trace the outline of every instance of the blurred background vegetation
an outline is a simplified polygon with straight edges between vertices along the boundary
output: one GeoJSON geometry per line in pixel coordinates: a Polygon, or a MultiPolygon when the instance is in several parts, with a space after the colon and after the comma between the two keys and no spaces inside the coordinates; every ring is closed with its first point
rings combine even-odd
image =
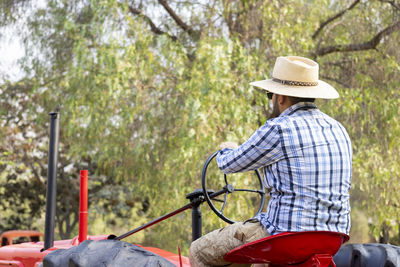
{"type": "MultiPolygon", "coordinates": [[[[347,129],[353,142],[352,222],[351,243],[376,242],[400,244],[400,126],[399,117],[400,97],[400,1],[396,0],[276,0],[272,1],[236,0],[189,1],[185,0],[40,0],[0,0],[0,40],[17,37],[23,44],[24,54],[19,60],[20,78],[14,80],[0,73],[0,230],[29,228],[44,231],[44,220],[49,120],[48,112],[60,107],[61,121],[56,228],[56,238],[71,238],[78,233],[79,169],[88,169],[90,178],[89,199],[89,234],[121,234],[187,203],[185,195],[201,187],[200,176],[204,161],[224,141],[243,142],[264,122],[271,112],[266,94],[250,87],[248,82],[269,78],[276,56],[296,55],[314,58],[320,65],[320,78],[332,84],[342,96],[337,100],[316,100],[320,109],[341,122],[347,129]],[[13,36],[6,34],[13,28],[13,36]]],[[[138,234],[127,240],[176,251],[179,244],[186,253],[191,240],[191,215],[188,211],[138,234]]],[[[225,224],[203,204],[203,233],[225,224]]],[[[249,209],[237,208],[237,212],[246,217],[249,209]]],[[[223,179],[215,173],[215,179],[223,179]]]]}

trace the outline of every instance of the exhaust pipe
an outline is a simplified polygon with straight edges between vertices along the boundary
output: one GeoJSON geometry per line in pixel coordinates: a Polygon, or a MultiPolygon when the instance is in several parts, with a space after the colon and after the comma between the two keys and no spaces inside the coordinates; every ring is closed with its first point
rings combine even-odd
{"type": "Polygon", "coordinates": [[[87,236],[88,204],[88,170],[81,170],[80,173],[80,199],[79,220],[79,243],[84,242],[82,241],[87,240],[87,236]]]}
{"type": "Polygon", "coordinates": [[[55,225],[56,205],[56,186],[57,164],[58,154],[59,132],[59,114],[57,108],[56,111],[49,113],[50,117],[50,134],[48,166],[47,186],[46,201],[45,231],[44,251],[54,246],[54,229],[55,225]]]}

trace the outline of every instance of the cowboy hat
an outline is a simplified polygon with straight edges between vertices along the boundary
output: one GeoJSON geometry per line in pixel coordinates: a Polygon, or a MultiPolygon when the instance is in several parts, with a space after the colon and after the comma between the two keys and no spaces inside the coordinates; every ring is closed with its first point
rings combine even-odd
{"type": "Polygon", "coordinates": [[[305,98],[317,98],[332,99],[340,97],[338,93],[332,86],[318,78],[318,72],[319,68],[318,63],[310,59],[296,56],[289,56],[285,57],[277,57],[272,74],[272,79],[257,81],[250,83],[250,85],[266,90],[273,93],[282,95],[305,98]]]}

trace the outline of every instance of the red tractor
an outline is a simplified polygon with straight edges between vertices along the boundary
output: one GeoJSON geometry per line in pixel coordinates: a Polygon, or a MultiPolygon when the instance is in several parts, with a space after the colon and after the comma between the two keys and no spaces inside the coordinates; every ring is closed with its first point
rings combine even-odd
{"type": "MultiPolygon", "coordinates": [[[[224,210],[229,194],[240,191],[259,196],[259,205],[257,213],[263,209],[265,198],[265,192],[260,173],[256,170],[257,184],[257,189],[241,188],[236,188],[233,183],[229,183],[226,175],[224,175],[224,186],[216,191],[207,189],[207,168],[218,152],[214,152],[207,160],[202,170],[202,188],[187,195],[190,203],[129,232],[119,236],[109,235],[87,236],[87,171],[81,171],[80,217],[79,234],[74,239],[54,241],[54,228],[56,176],[59,119],[57,112],[51,113],[49,158],[47,192],[45,237],[44,242],[36,240],[20,244],[10,244],[0,248],[0,267],[5,266],[35,267],[40,265],[47,266],[190,266],[188,258],[180,255],[180,250],[177,254],[153,247],[145,247],[120,241],[120,240],[188,209],[192,209],[192,240],[201,237],[201,215],[199,207],[202,203],[207,202],[211,209],[222,219],[228,223],[235,222],[224,215],[224,210]],[[212,202],[217,199],[223,203],[218,209],[212,202]],[[224,196],[224,200],[219,200],[217,196],[224,196]]],[[[348,245],[341,247],[349,238],[346,234],[323,231],[312,231],[308,232],[288,232],[267,237],[236,248],[225,255],[225,260],[237,263],[265,263],[272,267],[350,267],[355,266],[359,267],[400,266],[400,248],[388,245],[367,244],[363,245],[348,245]]]]}
{"type": "Polygon", "coordinates": [[[41,240],[43,240],[44,234],[38,231],[28,230],[9,230],[11,231],[6,231],[1,233],[0,238],[0,247],[10,245],[28,242],[37,242],[41,240]]]}
{"type": "MultiPolygon", "coordinates": [[[[50,140],[49,151],[48,174],[46,204],[46,216],[44,241],[40,241],[40,237],[44,234],[37,232],[33,233],[26,231],[20,231],[4,232],[2,236],[5,246],[0,247],[0,266],[36,267],[42,264],[43,260],[47,255],[77,247],[81,243],[86,240],[86,245],[93,241],[113,241],[106,239],[114,237],[110,235],[87,236],[87,171],[81,171],[80,220],[79,235],[72,239],[64,240],[54,241],[54,227],[56,187],[56,172],[58,148],[59,126],[59,114],[55,112],[50,113],[51,118],[50,127],[50,140]],[[25,238],[25,242],[17,244],[13,241],[16,234],[25,238]]],[[[189,262],[187,258],[161,249],[149,247],[142,247],[139,245],[130,245],[142,253],[147,252],[146,258],[151,258],[161,259],[166,262],[180,266],[190,266],[189,262]]],[[[115,240],[114,243],[126,245],[127,243],[115,240]]],[[[138,260],[132,264],[137,266],[138,260]]],[[[60,266],[57,263],[52,266],[60,266]]],[[[96,263],[89,265],[96,266],[96,263]]],[[[123,248],[118,249],[123,251],[123,248]]]]}

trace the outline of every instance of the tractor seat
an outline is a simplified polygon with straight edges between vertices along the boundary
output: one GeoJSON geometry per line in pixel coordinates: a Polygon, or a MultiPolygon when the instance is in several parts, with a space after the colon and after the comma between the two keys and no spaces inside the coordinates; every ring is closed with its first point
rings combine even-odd
{"type": "Polygon", "coordinates": [[[230,251],[224,257],[225,261],[236,263],[268,263],[270,267],[308,267],[329,267],[327,266],[337,267],[333,261],[333,257],[339,249],[341,245],[349,239],[348,235],[342,233],[326,231],[306,231],[302,232],[287,232],[271,236],[245,244],[230,251]]]}

